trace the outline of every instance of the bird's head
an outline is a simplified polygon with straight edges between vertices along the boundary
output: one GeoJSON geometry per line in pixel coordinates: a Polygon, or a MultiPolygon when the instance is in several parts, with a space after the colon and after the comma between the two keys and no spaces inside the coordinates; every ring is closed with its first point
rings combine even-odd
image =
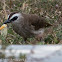
{"type": "Polygon", "coordinates": [[[22,17],[20,13],[18,12],[15,12],[11,13],[9,16],[8,14],[8,18],[3,24],[0,28],[0,30],[3,29],[5,26],[6,28],[6,24],[9,23],[13,23],[14,22],[15,23],[16,21],[17,23],[20,18],[21,17],[22,17]],[[2,27],[3,27],[3,28],[2,28],[2,27]]]}
{"type": "Polygon", "coordinates": [[[13,12],[15,13],[10,13],[12,14],[8,15],[8,19],[4,22],[4,24],[11,23],[16,21],[20,18],[21,14],[17,12],[13,12]]]}

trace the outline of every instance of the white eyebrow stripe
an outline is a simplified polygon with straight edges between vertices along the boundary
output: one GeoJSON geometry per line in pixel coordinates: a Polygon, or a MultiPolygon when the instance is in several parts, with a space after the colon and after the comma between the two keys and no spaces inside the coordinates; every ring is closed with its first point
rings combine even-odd
{"type": "Polygon", "coordinates": [[[8,19],[9,17],[11,15],[8,15],[8,19]]]}
{"type": "Polygon", "coordinates": [[[20,16],[20,14],[18,13],[14,14],[10,19],[10,21],[13,17],[17,16],[20,16]]]}

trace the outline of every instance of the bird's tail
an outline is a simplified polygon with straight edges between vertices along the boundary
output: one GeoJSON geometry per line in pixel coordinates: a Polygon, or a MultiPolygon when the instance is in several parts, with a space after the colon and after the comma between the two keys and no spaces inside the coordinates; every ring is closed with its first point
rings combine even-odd
{"type": "Polygon", "coordinates": [[[47,22],[45,27],[49,27],[53,25],[49,23],[48,24],[47,22]]]}

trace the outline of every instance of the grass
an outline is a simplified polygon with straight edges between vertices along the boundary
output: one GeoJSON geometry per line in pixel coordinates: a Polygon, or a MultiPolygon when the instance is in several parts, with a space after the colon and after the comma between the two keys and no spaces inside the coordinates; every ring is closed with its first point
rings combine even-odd
{"type": "MultiPolygon", "coordinates": [[[[59,18],[60,18],[62,13],[62,9],[60,8],[62,8],[62,4],[61,0],[15,0],[10,3],[12,4],[10,9],[10,4],[9,0],[6,0],[6,6],[7,4],[6,8],[7,14],[11,12],[17,11],[27,13],[39,14],[37,15],[41,16],[46,17],[46,21],[47,21],[52,24],[53,24],[53,26],[51,30],[50,28],[50,32],[48,35],[45,31],[45,35],[43,39],[45,42],[46,45],[47,43],[50,44],[56,44],[61,43],[62,39],[62,27],[60,22],[59,24],[59,18]]],[[[19,36],[19,35],[14,32],[11,26],[11,24],[8,24],[8,34],[6,38],[5,38],[0,35],[0,40],[2,40],[2,44],[6,45],[13,44],[22,44],[23,38],[19,36]]],[[[2,4],[0,4],[1,5],[0,8],[0,12],[2,12],[0,15],[1,15],[0,19],[3,20],[5,20],[4,12],[2,8],[2,4]]],[[[36,43],[34,44],[42,44],[42,42],[40,41],[36,43]]],[[[31,38],[29,39],[27,40],[29,41],[33,41],[33,39],[31,38]]],[[[5,21],[1,21],[0,25],[3,25],[1,24],[5,21]]],[[[31,44],[31,42],[28,43],[31,44]]]]}

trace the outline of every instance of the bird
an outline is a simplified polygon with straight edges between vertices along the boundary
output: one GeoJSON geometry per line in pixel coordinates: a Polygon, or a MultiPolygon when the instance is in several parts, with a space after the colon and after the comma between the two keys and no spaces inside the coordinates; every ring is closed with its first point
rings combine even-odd
{"type": "Polygon", "coordinates": [[[46,22],[45,18],[37,15],[35,14],[29,14],[18,12],[13,12],[9,14],[8,19],[2,24],[6,24],[11,23],[12,25],[13,30],[18,34],[23,37],[24,41],[26,41],[28,37],[29,38],[38,36],[42,34],[44,30],[42,29],[53,25],[49,24],[51,23],[46,22]]]}

